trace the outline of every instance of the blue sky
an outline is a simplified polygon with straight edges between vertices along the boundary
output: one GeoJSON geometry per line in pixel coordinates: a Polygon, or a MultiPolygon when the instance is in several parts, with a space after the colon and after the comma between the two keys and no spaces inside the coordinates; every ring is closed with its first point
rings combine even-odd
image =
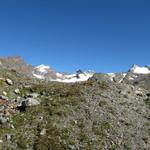
{"type": "Polygon", "coordinates": [[[127,70],[132,64],[145,65],[150,65],[150,0],[0,0],[0,56],[19,55],[23,57],[27,62],[36,65],[43,63],[49,65],[59,71],[64,71],[73,72],[78,69],[89,70],[94,70],[98,72],[115,72],[127,70]]]}

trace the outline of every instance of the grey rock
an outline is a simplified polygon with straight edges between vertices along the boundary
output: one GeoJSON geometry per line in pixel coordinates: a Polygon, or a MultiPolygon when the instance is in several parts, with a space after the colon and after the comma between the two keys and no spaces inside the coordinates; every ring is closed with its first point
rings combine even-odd
{"type": "Polygon", "coordinates": [[[73,145],[68,145],[69,150],[76,150],[76,147],[73,145]]]}
{"type": "Polygon", "coordinates": [[[7,100],[8,100],[8,97],[6,96],[0,95],[0,99],[7,100]]]}
{"type": "Polygon", "coordinates": [[[4,110],[6,108],[2,105],[0,105],[0,111],[4,110]]]}
{"type": "Polygon", "coordinates": [[[39,100],[38,100],[34,98],[28,98],[24,101],[27,107],[28,106],[33,106],[40,105],[40,104],[39,100]]]}
{"type": "Polygon", "coordinates": [[[121,90],[119,93],[124,96],[128,96],[129,92],[127,89],[123,89],[125,90],[121,90]]]}
{"type": "Polygon", "coordinates": [[[40,95],[37,93],[30,93],[32,94],[28,94],[27,97],[34,98],[36,98],[40,95]]]}
{"type": "Polygon", "coordinates": [[[2,116],[0,116],[0,124],[3,124],[7,122],[7,118],[6,118],[2,116]]]}
{"type": "Polygon", "coordinates": [[[45,135],[46,133],[46,129],[45,128],[41,130],[40,135],[45,135]]]}
{"type": "Polygon", "coordinates": [[[3,95],[5,95],[6,97],[7,93],[8,92],[3,91],[3,95]]]}
{"type": "Polygon", "coordinates": [[[6,83],[9,85],[13,85],[13,81],[10,79],[6,79],[6,83]]]}
{"type": "Polygon", "coordinates": [[[15,128],[14,125],[11,124],[10,126],[13,130],[15,128]]]}
{"type": "Polygon", "coordinates": [[[0,144],[3,143],[3,140],[0,140],[0,144]]]}
{"type": "Polygon", "coordinates": [[[19,94],[20,92],[20,90],[18,89],[16,89],[14,90],[15,94],[19,94]]]}
{"type": "Polygon", "coordinates": [[[5,136],[7,141],[11,140],[11,135],[10,134],[6,134],[5,136]]]}

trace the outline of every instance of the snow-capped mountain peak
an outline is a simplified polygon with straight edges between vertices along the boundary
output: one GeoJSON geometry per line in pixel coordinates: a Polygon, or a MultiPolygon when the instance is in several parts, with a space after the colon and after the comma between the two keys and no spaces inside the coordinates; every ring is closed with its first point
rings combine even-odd
{"type": "Polygon", "coordinates": [[[50,69],[50,67],[49,66],[42,64],[34,68],[36,69],[36,70],[42,73],[47,73],[49,71],[46,71],[50,69]]]}
{"type": "Polygon", "coordinates": [[[51,81],[63,82],[70,83],[85,81],[92,77],[94,74],[94,72],[90,71],[84,72],[81,70],[76,71],[76,73],[72,74],[66,74],[59,72],[57,72],[49,67],[50,66],[45,65],[41,64],[43,65],[40,65],[34,68],[34,71],[32,73],[35,78],[41,79],[45,80],[44,79],[51,81]]]}
{"type": "Polygon", "coordinates": [[[130,72],[137,74],[149,74],[150,73],[150,69],[149,66],[147,66],[141,67],[137,65],[133,65],[130,70],[130,72]]]}
{"type": "Polygon", "coordinates": [[[130,80],[135,81],[139,76],[144,75],[149,75],[150,73],[150,66],[147,66],[141,67],[137,65],[132,65],[132,67],[128,70],[130,71],[118,73],[107,73],[108,77],[110,81],[114,81],[120,83],[126,81],[124,80],[128,81],[132,81],[130,80]]]}
{"type": "Polygon", "coordinates": [[[92,77],[94,74],[94,72],[85,72],[79,73],[78,71],[74,74],[64,75],[64,76],[63,80],[62,78],[57,78],[56,81],[61,82],[71,83],[85,81],[92,77]]]}

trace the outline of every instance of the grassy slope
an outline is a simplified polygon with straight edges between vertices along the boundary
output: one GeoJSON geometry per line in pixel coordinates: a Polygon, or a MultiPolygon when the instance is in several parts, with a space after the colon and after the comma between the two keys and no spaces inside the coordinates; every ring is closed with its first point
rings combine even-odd
{"type": "MultiPolygon", "coordinates": [[[[22,150],[26,149],[45,150],[59,150],[72,149],[94,150],[109,149],[113,150],[118,149],[143,149],[150,148],[150,132],[149,134],[150,126],[150,122],[147,116],[149,115],[149,106],[144,103],[143,97],[127,98],[119,94],[119,90],[127,87],[123,86],[119,86],[111,83],[90,81],[81,83],[69,84],[51,82],[47,83],[35,81],[35,82],[11,72],[6,75],[5,71],[0,76],[11,78],[14,82],[14,85],[10,86],[1,81],[1,92],[7,90],[10,99],[18,96],[22,97],[29,93],[33,93],[35,92],[40,94],[39,98],[41,101],[41,105],[30,107],[24,112],[17,112],[12,115],[12,123],[15,128],[9,128],[0,124],[0,138],[5,142],[1,145],[1,149],[14,149],[22,150]],[[12,92],[15,88],[20,88],[21,94],[17,95],[12,92]],[[6,135],[8,134],[12,135],[10,140],[6,140],[6,135]],[[43,135],[39,134],[46,129],[46,133],[43,135]],[[24,86],[29,85],[31,86],[24,86]]],[[[135,91],[130,89],[131,93],[135,91]]]]}

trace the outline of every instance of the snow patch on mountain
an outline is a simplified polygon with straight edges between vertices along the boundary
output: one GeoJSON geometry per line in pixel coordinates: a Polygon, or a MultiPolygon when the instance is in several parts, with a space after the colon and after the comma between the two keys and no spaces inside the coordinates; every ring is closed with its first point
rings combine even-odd
{"type": "Polygon", "coordinates": [[[63,77],[63,74],[59,73],[56,73],[56,76],[60,78],[63,77]]]}
{"type": "Polygon", "coordinates": [[[89,73],[85,72],[80,74],[76,75],[78,74],[73,74],[67,75],[66,74],[65,79],[60,79],[58,78],[54,81],[61,82],[69,83],[80,82],[85,81],[92,77],[93,75],[93,73],[89,73]]]}
{"type": "Polygon", "coordinates": [[[32,72],[33,76],[39,79],[44,79],[44,76],[43,75],[35,74],[33,71],[33,74],[32,72]]]}
{"type": "Polygon", "coordinates": [[[77,76],[76,74],[70,74],[65,76],[67,77],[65,78],[69,79],[73,78],[77,76]]]}
{"type": "Polygon", "coordinates": [[[42,73],[47,73],[50,68],[51,67],[41,64],[43,65],[40,65],[34,68],[36,69],[36,70],[42,73]]]}
{"type": "Polygon", "coordinates": [[[149,66],[141,67],[137,65],[133,65],[131,69],[129,70],[132,72],[136,74],[149,74],[150,73],[150,69],[149,66]]]}

